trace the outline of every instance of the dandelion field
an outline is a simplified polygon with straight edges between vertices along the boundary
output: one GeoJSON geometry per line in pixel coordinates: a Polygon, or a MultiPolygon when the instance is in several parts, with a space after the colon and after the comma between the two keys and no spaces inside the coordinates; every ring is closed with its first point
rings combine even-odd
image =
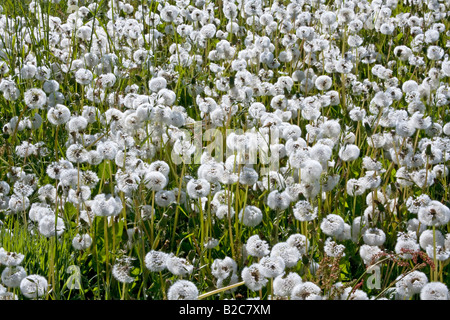
{"type": "Polygon", "coordinates": [[[0,3],[0,270],[0,300],[226,300],[448,300],[450,248],[449,218],[450,98],[449,22],[450,4],[448,0],[327,1],[225,0],[94,1],[84,0],[21,1],[5,0],[0,3]]]}

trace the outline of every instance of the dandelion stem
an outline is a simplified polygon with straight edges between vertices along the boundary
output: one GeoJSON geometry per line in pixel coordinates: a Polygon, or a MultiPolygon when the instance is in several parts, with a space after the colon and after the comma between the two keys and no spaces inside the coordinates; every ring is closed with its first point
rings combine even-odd
{"type": "Polygon", "coordinates": [[[108,217],[104,217],[104,231],[105,251],[105,267],[106,275],[105,273],[106,279],[105,298],[107,301],[110,297],[110,291],[109,293],[110,287],[109,267],[109,250],[108,231],[108,220],[107,222],[108,217]]]}
{"type": "Polygon", "coordinates": [[[184,175],[185,167],[185,162],[183,162],[181,173],[180,178],[179,176],[178,190],[177,199],[177,203],[175,211],[174,223],[173,227],[172,236],[172,242],[171,240],[172,247],[172,249],[175,244],[175,238],[177,226],[179,215],[179,210],[181,194],[182,180],[184,175]]]}
{"type": "Polygon", "coordinates": [[[244,280],[243,282],[242,280],[241,282],[218,289],[202,294],[198,296],[199,301],[200,300],[212,295],[226,291],[240,286],[245,284],[244,280]]]}
{"type": "Polygon", "coordinates": [[[151,219],[150,237],[150,243],[152,248],[153,248],[154,240],[154,225],[155,213],[154,208],[155,196],[155,192],[153,189],[152,194],[151,219]]]}
{"type": "Polygon", "coordinates": [[[435,279],[432,281],[438,281],[438,268],[436,252],[436,229],[435,225],[432,226],[433,236],[433,262],[434,264],[433,275],[432,279],[435,279]]]}
{"type": "MultiPolygon", "coordinates": [[[[199,208],[200,214],[199,218],[200,222],[200,235],[201,233],[200,239],[201,249],[202,251],[204,247],[205,233],[204,218],[203,214],[202,201],[200,197],[198,200],[199,204],[199,208]]],[[[202,259],[203,261],[203,257],[202,255],[202,259]]]]}
{"type": "Polygon", "coordinates": [[[232,254],[233,259],[236,260],[236,255],[234,247],[234,243],[232,230],[231,213],[231,194],[229,185],[227,186],[228,206],[228,212],[227,216],[228,224],[229,238],[232,254]]]}

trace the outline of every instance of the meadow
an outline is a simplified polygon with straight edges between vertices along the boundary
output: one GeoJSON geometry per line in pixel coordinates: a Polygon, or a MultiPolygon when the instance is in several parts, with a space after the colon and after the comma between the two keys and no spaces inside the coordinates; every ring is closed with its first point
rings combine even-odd
{"type": "Polygon", "coordinates": [[[266,0],[124,0],[71,0],[23,1],[2,0],[0,4],[0,300],[14,300],[449,300],[450,223],[449,176],[450,142],[449,0],[300,0],[288,1],[266,0]]]}

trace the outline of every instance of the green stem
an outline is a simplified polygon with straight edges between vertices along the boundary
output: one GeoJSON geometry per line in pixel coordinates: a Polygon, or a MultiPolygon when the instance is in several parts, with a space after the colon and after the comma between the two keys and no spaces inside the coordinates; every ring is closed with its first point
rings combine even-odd
{"type": "Polygon", "coordinates": [[[198,300],[200,300],[212,295],[226,291],[240,286],[245,284],[244,280],[243,282],[242,280],[241,282],[218,289],[202,294],[198,296],[198,300]]]}
{"type": "Polygon", "coordinates": [[[182,181],[185,169],[185,163],[183,162],[181,173],[179,180],[178,188],[177,203],[176,209],[175,212],[174,222],[172,236],[172,242],[171,240],[172,249],[175,244],[175,238],[177,226],[179,215],[179,210],[181,194],[182,181]]]}
{"type": "Polygon", "coordinates": [[[152,194],[152,203],[151,220],[150,238],[150,243],[152,248],[153,248],[154,240],[154,226],[155,212],[154,208],[155,196],[155,192],[153,189],[152,194]]]}
{"type": "Polygon", "coordinates": [[[435,279],[432,281],[438,281],[438,267],[436,253],[436,229],[434,224],[432,228],[433,232],[433,261],[434,265],[433,276],[432,278],[435,279]]]}
{"type": "Polygon", "coordinates": [[[109,250],[108,231],[108,220],[107,222],[108,217],[104,217],[104,231],[105,251],[105,261],[106,281],[105,300],[108,300],[110,297],[110,292],[109,294],[110,286],[109,267],[109,250]]]}

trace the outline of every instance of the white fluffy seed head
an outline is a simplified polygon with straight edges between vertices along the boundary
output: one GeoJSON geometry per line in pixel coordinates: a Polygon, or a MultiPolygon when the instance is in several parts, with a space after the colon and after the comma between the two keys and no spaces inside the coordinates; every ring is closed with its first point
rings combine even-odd
{"type": "Polygon", "coordinates": [[[332,236],[336,236],[340,234],[344,231],[344,223],[345,225],[343,218],[335,214],[328,214],[322,221],[320,225],[321,230],[327,235],[332,236]]]}
{"type": "Polygon", "coordinates": [[[169,289],[167,295],[168,300],[197,300],[199,294],[198,290],[196,286],[193,282],[186,280],[177,280],[169,289]]]}
{"type": "Polygon", "coordinates": [[[48,286],[48,283],[46,279],[39,275],[33,274],[23,278],[23,279],[20,284],[20,289],[23,295],[28,298],[31,299],[35,299],[43,297],[46,294],[48,286]]]}

